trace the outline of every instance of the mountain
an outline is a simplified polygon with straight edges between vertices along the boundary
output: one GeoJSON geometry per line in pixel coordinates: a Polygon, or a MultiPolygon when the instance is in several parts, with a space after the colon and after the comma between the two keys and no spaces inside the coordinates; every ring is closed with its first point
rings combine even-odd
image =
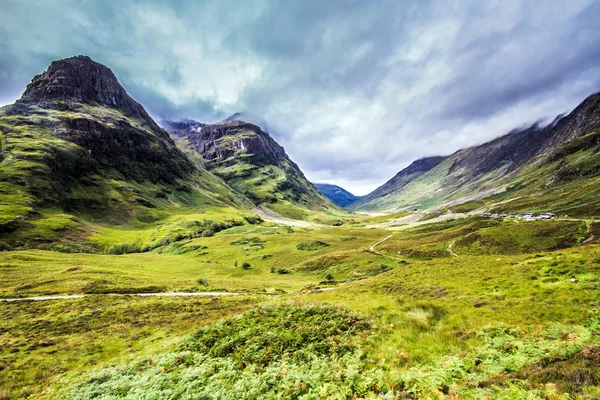
{"type": "Polygon", "coordinates": [[[558,116],[551,125],[543,126],[538,123],[528,127],[514,130],[503,136],[481,145],[460,150],[449,156],[428,158],[417,160],[383,185],[350,206],[351,210],[377,210],[444,209],[469,210],[483,207],[490,210],[519,211],[527,210],[540,211],[546,210],[573,215],[600,215],[600,183],[600,93],[589,97],[567,116],[558,116]]]}
{"type": "Polygon", "coordinates": [[[336,212],[341,211],[320,193],[305,177],[301,170],[288,156],[283,148],[266,132],[256,125],[241,120],[235,115],[215,124],[205,124],[188,120],[181,122],[163,121],[163,123],[179,147],[192,157],[194,154],[199,155],[203,166],[224,180],[234,189],[245,196],[256,205],[263,205],[284,216],[297,219],[306,219],[311,211],[320,212],[336,212]]]}
{"type": "Polygon", "coordinates": [[[314,183],[314,185],[321,193],[335,204],[341,207],[345,207],[351,204],[360,199],[360,196],[356,196],[342,188],[336,185],[330,184],[318,183],[314,183]]]}
{"type": "Polygon", "coordinates": [[[130,97],[109,68],[85,56],[78,56],[53,62],[45,72],[34,77],[19,100],[0,109],[0,244],[20,247],[35,247],[45,243],[52,232],[60,232],[63,238],[81,239],[91,232],[79,220],[119,224],[137,220],[147,222],[157,219],[165,209],[209,205],[238,205],[235,193],[218,178],[195,165],[176,146],[168,134],[154,122],[141,105],[130,97]]]}

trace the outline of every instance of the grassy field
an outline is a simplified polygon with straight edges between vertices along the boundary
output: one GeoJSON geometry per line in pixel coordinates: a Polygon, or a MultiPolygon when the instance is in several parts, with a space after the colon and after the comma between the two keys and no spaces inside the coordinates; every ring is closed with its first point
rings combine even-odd
{"type": "MultiPolygon", "coordinates": [[[[6,298],[45,295],[87,294],[79,299],[38,302],[1,302],[0,355],[0,399],[23,398],[115,399],[164,398],[391,398],[597,398],[600,394],[600,301],[600,245],[588,240],[597,227],[576,221],[543,221],[528,223],[472,218],[422,225],[396,232],[363,227],[386,218],[351,215],[342,225],[301,228],[262,223],[229,226],[211,236],[176,240],[140,254],[69,254],[38,250],[0,252],[0,296],[6,298]],[[198,298],[134,297],[127,293],[228,291],[242,294],[226,298],[198,298]],[[368,251],[370,246],[392,234],[375,249],[380,255],[368,251]]],[[[118,231],[98,231],[96,239],[108,244],[118,231]]],[[[178,228],[180,218],[174,218],[171,230],[178,228]]]]}

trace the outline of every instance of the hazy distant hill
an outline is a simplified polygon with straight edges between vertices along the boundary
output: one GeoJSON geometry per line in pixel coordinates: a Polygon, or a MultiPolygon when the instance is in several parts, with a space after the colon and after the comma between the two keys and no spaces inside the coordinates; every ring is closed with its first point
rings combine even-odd
{"type": "Polygon", "coordinates": [[[361,196],[356,196],[342,188],[336,185],[330,184],[318,183],[314,183],[314,186],[326,197],[332,201],[332,202],[341,207],[345,207],[353,203],[358,200],[361,196]]]}

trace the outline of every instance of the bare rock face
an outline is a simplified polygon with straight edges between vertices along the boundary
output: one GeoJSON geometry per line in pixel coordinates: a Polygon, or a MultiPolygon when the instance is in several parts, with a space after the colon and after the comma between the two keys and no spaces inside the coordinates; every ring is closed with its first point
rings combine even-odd
{"type": "Polygon", "coordinates": [[[19,102],[24,103],[39,103],[56,101],[65,102],[83,103],[116,109],[131,117],[142,119],[148,123],[152,120],[141,105],[130,97],[120,84],[112,71],[107,67],[94,61],[90,57],[81,55],[52,62],[46,71],[34,77],[26,89],[19,102]]]}
{"type": "Polygon", "coordinates": [[[267,133],[261,130],[258,126],[245,122],[240,121],[212,124],[195,123],[187,121],[188,122],[168,122],[171,134],[186,138],[206,161],[221,160],[226,160],[239,154],[245,154],[261,158],[265,158],[275,163],[283,161],[286,156],[284,149],[267,133]]]}

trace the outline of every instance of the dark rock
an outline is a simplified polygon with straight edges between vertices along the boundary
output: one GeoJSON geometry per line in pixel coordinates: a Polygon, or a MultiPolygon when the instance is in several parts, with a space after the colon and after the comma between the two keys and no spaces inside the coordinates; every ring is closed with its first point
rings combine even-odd
{"type": "Polygon", "coordinates": [[[265,132],[255,125],[245,122],[238,121],[219,124],[207,124],[192,122],[168,122],[169,126],[173,127],[170,131],[180,137],[185,137],[194,147],[197,152],[206,160],[225,160],[240,153],[247,154],[257,157],[266,158],[276,163],[280,162],[285,158],[286,154],[283,148],[265,132]],[[225,144],[221,140],[225,137],[238,137],[230,143],[225,144]]]}
{"type": "Polygon", "coordinates": [[[92,60],[87,56],[82,55],[52,62],[45,72],[34,77],[19,101],[27,103],[38,103],[51,100],[61,102],[60,106],[65,107],[64,102],[70,102],[92,104],[117,109],[130,116],[142,119],[155,125],[142,106],[130,97],[109,68],[92,60]]]}

